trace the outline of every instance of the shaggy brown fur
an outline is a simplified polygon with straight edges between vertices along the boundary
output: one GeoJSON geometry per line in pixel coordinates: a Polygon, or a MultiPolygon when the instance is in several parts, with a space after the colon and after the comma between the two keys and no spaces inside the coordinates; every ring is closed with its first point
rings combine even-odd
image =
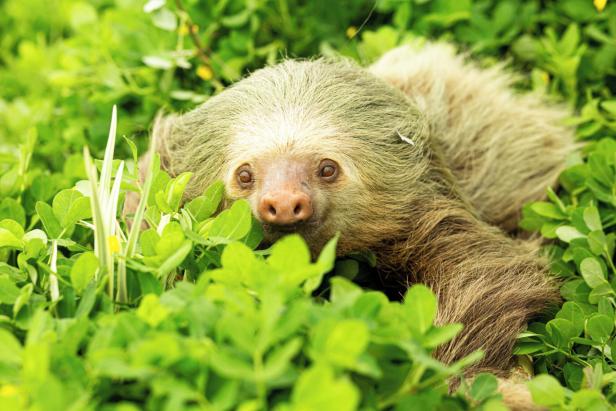
{"type": "MultiPolygon", "coordinates": [[[[501,231],[515,228],[522,203],[543,197],[546,187],[555,184],[566,154],[574,149],[572,132],[559,124],[565,114],[534,96],[517,94],[510,89],[511,79],[500,67],[483,70],[452,53],[447,45],[429,45],[419,50],[404,46],[389,53],[367,71],[346,61],[289,61],[257,71],[189,113],[160,121],[161,151],[171,174],[192,170],[196,175],[188,191],[194,196],[215,179],[224,179],[230,198],[248,198],[256,211],[257,193],[238,188],[235,172],[240,165],[250,163],[258,167],[281,158],[333,159],[339,163],[343,174],[335,185],[315,187],[316,223],[300,231],[315,253],[337,231],[341,231],[340,254],[369,247],[377,252],[381,269],[396,281],[428,283],[439,297],[438,323],[461,322],[466,326],[461,334],[435,354],[447,363],[482,348],[486,356],[473,370],[490,369],[504,375],[511,366],[512,350],[516,336],[530,318],[557,301],[557,293],[545,261],[538,256],[538,244],[513,239],[501,231]]],[[[504,392],[517,392],[510,383],[502,385],[504,392]]]]}

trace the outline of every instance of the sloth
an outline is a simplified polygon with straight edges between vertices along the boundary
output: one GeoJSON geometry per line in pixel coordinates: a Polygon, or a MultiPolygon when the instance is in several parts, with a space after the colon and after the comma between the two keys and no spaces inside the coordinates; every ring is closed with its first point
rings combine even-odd
{"type": "Polygon", "coordinates": [[[290,232],[301,234],[315,255],[339,231],[338,255],[369,249],[376,253],[379,269],[389,281],[428,284],[438,297],[437,323],[463,323],[464,329],[456,338],[436,351],[435,356],[448,364],[481,348],[486,355],[468,373],[489,370],[505,378],[513,365],[512,352],[516,337],[530,319],[558,301],[557,285],[551,277],[547,260],[539,254],[539,242],[515,237],[521,209],[525,203],[543,198],[547,188],[556,184],[566,156],[575,149],[572,131],[561,124],[568,113],[538,95],[518,93],[512,87],[517,79],[500,65],[487,69],[454,52],[450,45],[434,43],[421,47],[405,46],[392,50],[367,69],[343,59],[289,60],[256,71],[188,113],[163,117],[155,124],[162,164],[172,176],[185,171],[194,172],[186,197],[200,195],[208,184],[223,179],[229,199],[247,199],[256,218],[263,224],[266,241],[273,242],[290,232]]]}

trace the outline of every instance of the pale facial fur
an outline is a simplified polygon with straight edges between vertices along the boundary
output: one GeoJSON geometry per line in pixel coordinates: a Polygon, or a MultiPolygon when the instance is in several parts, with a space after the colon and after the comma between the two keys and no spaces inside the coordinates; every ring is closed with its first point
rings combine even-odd
{"type": "Polygon", "coordinates": [[[312,198],[313,214],[310,219],[296,226],[287,228],[264,225],[265,240],[271,243],[289,232],[298,232],[304,237],[314,254],[318,253],[326,241],[345,228],[339,222],[345,220],[336,207],[333,207],[332,199],[346,191],[361,191],[363,186],[353,161],[341,149],[335,138],[339,132],[332,126],[326,126],[305,115],[305,108],[297,107],[285,112],[256,113],[252,115],[247,115],[241,123],[234,127],[229,147],[229,158],[237,159],[228,164],[224,173],[224,179],[229,197],[234,199],[243,198],[248,200],[255,216],[259,219],[258,204],[264,191],[277,188],[271,185],[282,184],[289,179],[299,182],[312,198]],[[335,182],[330,183],[321,181],[318,176],[319,164],[326,159],[332,160],[339,165],[339,173],[335,182]],[[249,188],[242,188],[237,180],[237,173],[239,168],[246,165],[253,171],[254,185],[249,188]]]}

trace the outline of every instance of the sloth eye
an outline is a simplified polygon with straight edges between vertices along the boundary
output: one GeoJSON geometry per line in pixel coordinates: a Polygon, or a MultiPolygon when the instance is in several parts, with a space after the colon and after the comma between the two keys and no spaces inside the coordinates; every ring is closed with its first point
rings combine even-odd
{"type": "Polygon", "coordinates": [[[332,160],[326,159],[321,162],[319,169],[319,176],[326,181],[331,182],[335,180],[338,174],[338,167],[337,163],[332,160]]]}
{"type": "Polygon", "coordinates": [[[243,166],[243,168],[240,168],[237,173],[237,180],[239,184],[242,188],[247,188],[252,185],[253,181],[254,181],[252,172],[247,168],[246,167],[248,166],[243,166]]]}

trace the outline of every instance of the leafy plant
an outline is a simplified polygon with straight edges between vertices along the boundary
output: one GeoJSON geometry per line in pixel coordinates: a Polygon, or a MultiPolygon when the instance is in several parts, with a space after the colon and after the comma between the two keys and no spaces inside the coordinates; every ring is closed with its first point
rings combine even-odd
{"type": "MultiPolygon", "coordinates": [[[[548,200],[525,206],[522,227],[541,235],[561,286],[563,305],[534,322],[520,337],[517,352],[537,377],[529,384],[534,400],[551,409],[609,409],[615,398],[614,232],[616,207],[616,108],[614,94],[616,58],[616,5],[609,1],[434,0],[329,2],[227,0],[214,2],[150,0],[4,0],[0,5],[0,403],[3,409],[163,409],[199,408],[248,410],[265,408],[500,409],[494,376],[484,375],[462,383],[458,391],[448,395],[447,386],[467,362],[446,366],[430,358],[430,352],[457,332],[459,325],[433,326],[434,297],[421,285],[410,289],[403,303],[391,302],[379,291],[362,290],[343,278],[322,277],[333,265],[334,241],[317,262],[309,262],[302,240],[290,236],[269,250],[256,250],[262,235],[245,202],[237,202],[220,213],[224,189],[219,182],[185,205],[180,200],[190,174],[170,178],[153,155],[147,179],[141,184],[134,168],[157,110],[189,110],[246,73],[286,56],[345,55],[366,65],[397,44],[428,39],[452,41],[487,66],[504,60],[523,74],[516,86],[542,92],[577,111],[569,121],[585,145],[567,164],[558,192],[548,191],[548,200]],[[140,193],[142,200],[130,226],[118,213],[126,195],[140,193]],[[130,137],[116,145],[114,131],[107,135],[109,107],[118,106],[117,132],[130,137]],[[128,161],[113,160],[114,150],[128,161]]],[[[356,260],[338,260],[333,273],[359,279],[356,260]]]]}

